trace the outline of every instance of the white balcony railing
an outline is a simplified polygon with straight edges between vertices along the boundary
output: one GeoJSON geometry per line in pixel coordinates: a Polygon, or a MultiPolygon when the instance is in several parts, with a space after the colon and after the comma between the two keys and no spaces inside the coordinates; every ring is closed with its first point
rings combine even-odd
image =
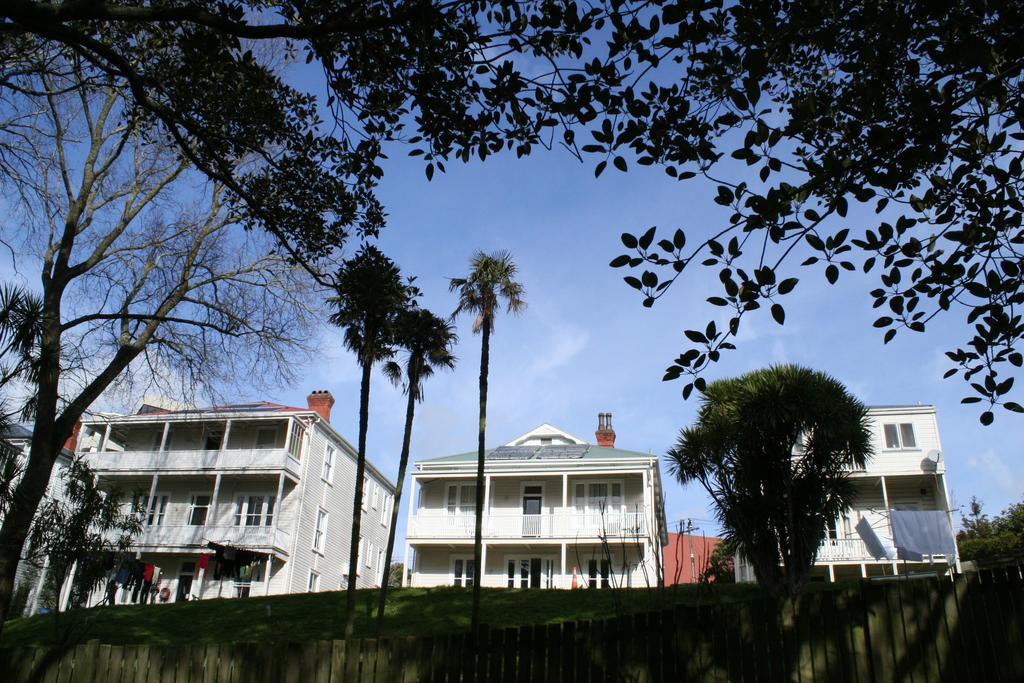
{"type": "MultiPolygon", "coordinates": [[[[573,507],[548,513],[534,514],[493,511],[485,514],[483,522],[483,535],[487,538],[593,538],[606,537],[622,538],[645,537],[648,533],[646,513],[643,509],[626,511],[578,512],[573,507]]],[[[475,532],[475,514],[463,512],[450,513],[445,510],[422,510],[413,517],[408,533],[411,538],[472,538],[475,532]]]]}
{"type": "Polygon", "coordinates": [[[143,547],[186,547],[195,548],[204,546],[210,541],[244,548],[261,548],[277,550],[286,553],[290,550],[290,534],[272,526],[179,526],[161,525],[159,526],[146,526],[140,535],[135,538],[134,544],[143,547]]]}
{"type": "Polygon", "coordinates": [[[125,451],[121,452],[110,451],[86,453],[88,463],[98,472],[123,472],[157,471],[161,472],[210,471],[266,472],[284,470],[297,476],[301,473],[301,464],[283,449],[229,449],[224,451],[216,450],[125,451]]]}
{"type": "Polygon", "coordinates": [[[859,539],[826,539],[819,548],[816,561],[823,562],[850,561],[875,561],[863,541],[859,539]]]}

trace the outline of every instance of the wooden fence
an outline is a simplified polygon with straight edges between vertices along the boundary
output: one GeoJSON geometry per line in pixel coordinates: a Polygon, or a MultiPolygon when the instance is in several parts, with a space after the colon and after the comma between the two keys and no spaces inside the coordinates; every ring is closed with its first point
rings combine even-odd
{"type": "Polygon", "coordinates": [[[482,681],[573,681],[844,682],[932,681],[981,682],[1024,681],[1024,640],[1022,636],[1024,582],[1015,574],[990,575],[983,580],[919,580],[862,584],[859,589],[810,592],[796,603],[759,600],[724,605],[688,606],[609,619],[486,631],[478,641],[467,634],[373,640],[156,646],[114,646],[91,641],[62,652],[33,648],[0,650],[0,680],[14,682],[208,683],[482,681]]]}

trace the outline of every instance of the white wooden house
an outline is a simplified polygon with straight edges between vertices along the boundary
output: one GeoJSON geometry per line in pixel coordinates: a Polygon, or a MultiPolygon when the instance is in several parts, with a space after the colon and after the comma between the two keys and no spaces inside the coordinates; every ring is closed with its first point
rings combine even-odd
{"type": "MultiPolygon", "coordinates": [[[[658,558],[667,541],[662,490],[656,455],[615,448],[610,414],[600,414],[596,446],[546,423],[500,447],[487,450],[485,465],[482,564],[482,586],[491,587],[571,588],[575,576],[576,584],[595,588],[656,586],[658,558]]],[[[412,478],[414,504],[409,507],[405,564],[412,586],[471,586],[478,576],[473,564],[477,455],[476,451],[415,462],[412,478]]]]}
{"type": "MultiPolygon", "coordinates": [[[[864,469],[851,471],[849,475],[853,481],[856,493],[853,503],[841,516],[829,525],[826,536],[817,554],[814,578],[831,581],[926,571],[945,573],[957,565],[958,557],[944,554],[926,557],[919,561],[904,561],[895,556],[897,543],[893,530],[893,511],[941,511],[949,523],[944,532],[953,535],[953,519],[946,478],[946,455],[942,447],[934,406],[912,406],[876,406],[869,409],[875,452],[864,469]],[[882,544],[892,557],[877,558],[856,528],[862,518],[882,544]]],[[[737,580],[754,581],[753,569],[740,557],[736,565],[737,580]]]]}
{"type": "MultiPolygon", "coordinates": [[[[355,449],[329,424],[333,398],[325,390],[310,393],[307,409],[265,403],[251,403],[192,410],[170,410],[146,406],[136,415],[106,415],[84,420],[77,447],[104,483],[142,498],[144,528],[133,550],[138,562],[158,566],[169,601],[342,589],[348,571],[356,461],[355,449]],[[230,558],[237,565],[224,572],[214,558],[230,558]]],[[[379,586],[394,494],[394,484],[368,461],[364,491],[358,587],[379,586]]],[[[138,591],[120,588],[115,599],[119,603],[141,601],[138,591]]]]}

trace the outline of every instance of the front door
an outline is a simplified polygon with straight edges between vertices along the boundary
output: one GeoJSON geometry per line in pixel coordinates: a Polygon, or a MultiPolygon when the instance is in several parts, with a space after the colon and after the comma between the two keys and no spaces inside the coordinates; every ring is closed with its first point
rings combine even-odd
{"type": "Polygon", "coordinates": [[[536,537],[541,535],[541,518],[543,495],[543,486],[538,484],[530,485],[523,485],[522,500],[522,506],[523,520],[522,535],[529,537],[536,537]]]}

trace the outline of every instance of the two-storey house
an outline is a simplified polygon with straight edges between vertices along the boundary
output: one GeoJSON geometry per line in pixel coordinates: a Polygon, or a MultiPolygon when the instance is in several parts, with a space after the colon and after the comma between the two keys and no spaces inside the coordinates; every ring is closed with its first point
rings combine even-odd
{"type": "MultiPolygon", "coordinates": [[[[279,594],[343,588],[348,569],[356,463],[356,451],[329,423],[334,399],[326,390],[310,393],[306,409],[264,402],[178,410],[144,405],[136,415],[100,415],[84,421],[77,446],[104,484],[135,494],[141,500],[144,528],[129,558],[119,561],[122,569],[115,568],[117,603],[279,594]]],[[[395,485],[368,461],[364,489],[358,587],[380,585],[395,485]]]]}
{"type": "MultiPolygon", "coordinates": [[[[946,466],[934,406],[879,406],[870,408],[868,413],[873,435],[874,455],[863,469],[849,472],[856,491],[852,504],[840,517],[829,524],[825,538],[818,552],[814,574],[816,579],[831,581],[925,571],[947,573],[956,566],[952,511],[946,479],[946,466]],[[892,520],[902,511],[942,512],[942,534],[947,536],[954,555],[936,554],[911,561],[899,558],[897,548],[901,544],[892,520]]],[[[737,580],[753,581],[753,569],[739,557],[736,566],[737,580]]]]}
{"type": "Polygon", "coordinates": [[[484,587],[560,588],[585,587],[598,588],[656,586],[662,548],[667,543],[662,489],[657,456],[616,448],[610,414],[600,414],[595,446],[546,423],[500,447],[485,451],[482,572],[477,572],[473,563],[477,455],[476,451],[418,461],[412,475],[415,505],[409,507],[405,561],[412,586],[472,586],[479,576],[484,587]]]}

